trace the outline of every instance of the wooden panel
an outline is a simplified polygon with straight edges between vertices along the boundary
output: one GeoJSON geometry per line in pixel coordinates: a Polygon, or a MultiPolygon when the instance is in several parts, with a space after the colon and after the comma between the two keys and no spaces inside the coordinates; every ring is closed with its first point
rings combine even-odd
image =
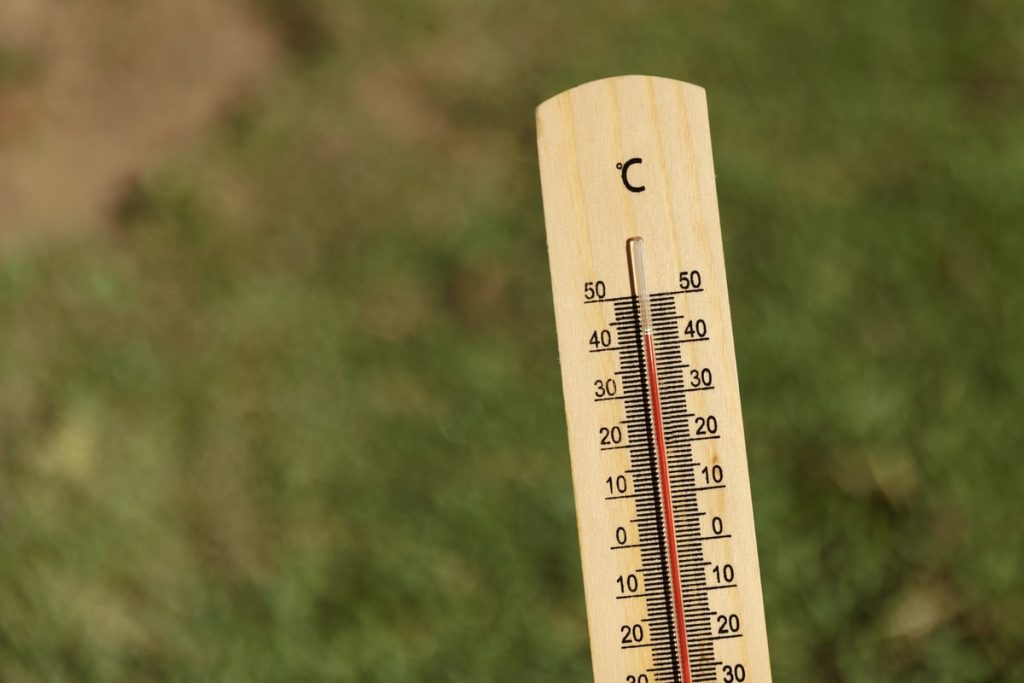
{"type": "Polygon", "coordinates": [[[597,683],[647,681],[770,681],[769,662],[705,94],[698,86],[660,78],[628,76],[588,83],[551,98],[537,109],[537,128],[546,225],[594,671],[597,683]],[[647,360],[641,344],[640,305],[631,288],[626,242],[642,237],[645,281],[651,295],[657,376],[653,384],[644,378],[647,360]],[[664,406],[668,471],[655,467],[659,453],[651,409],[655,390],[664,406]],[[673,616],[672,577],[681,576],[683,620],[673,616]],[[668,546],[672,534],[679,540],[675,557],[668,546]],[[610,441],[618,426],[622,443],[610,441]],[[671,495],[664,494],[661,484],[671,484],[671,495]],[[621,528],[628,543],[616,542],[621,528]]]}

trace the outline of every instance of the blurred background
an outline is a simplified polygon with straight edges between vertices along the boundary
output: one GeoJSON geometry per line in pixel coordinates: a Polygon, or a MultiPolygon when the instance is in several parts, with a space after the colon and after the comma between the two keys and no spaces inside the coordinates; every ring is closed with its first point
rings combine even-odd
{"type": "Polygon", "coordinates": [[[718,0],[428,1],[416,0],[4,0],[0,5],[0,682],[68,681],[590,681],[591,675],[535,151],[533,107],[583,80],[642,72],[687,80],[707,87],[775,681],[1024,682],[1024,436],[1024,191],[1024,5],[1009,0],[755,4],[718,0]]]}

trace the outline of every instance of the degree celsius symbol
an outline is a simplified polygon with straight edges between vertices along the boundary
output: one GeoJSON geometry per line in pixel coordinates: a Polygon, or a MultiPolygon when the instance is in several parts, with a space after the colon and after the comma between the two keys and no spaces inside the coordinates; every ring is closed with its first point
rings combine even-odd
{"type": "Polygon", "coordinates": [[[616,168],[621,171],[621,178],[623,183],[627,190],[634,193],[640,193],[646,191],[646,186],[642,185],[637,186],[632,184],[629,177],[630,168],[635,165],[642,165],[643,161],[642,158],[635,157],[626,161],[616,164],[616,168]]]}

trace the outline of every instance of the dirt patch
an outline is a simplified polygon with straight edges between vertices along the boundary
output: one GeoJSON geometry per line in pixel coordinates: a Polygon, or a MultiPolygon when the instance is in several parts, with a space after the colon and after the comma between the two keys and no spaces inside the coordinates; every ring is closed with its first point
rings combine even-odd
{"type": "Polygon", "coordinates": [[[81,234],[108,225],[110,213],[127,183],[188,142],[274,68],[280,57],[272,35],[242,0],[147,0],[143,2],[100,0],[6,0],[0,4],[0,247],[31,238],[81,234]]]}

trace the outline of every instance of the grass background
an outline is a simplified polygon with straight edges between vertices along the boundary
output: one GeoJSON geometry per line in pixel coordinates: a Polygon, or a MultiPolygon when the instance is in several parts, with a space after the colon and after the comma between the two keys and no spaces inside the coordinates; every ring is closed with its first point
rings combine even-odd
{"type": "Polygon", "coordinates": [[[533,106],[582,80],[638,71],[697,82],[708,92],[775,681],[1024,682],[1024,533],[1022,527],[1024,368],[1024,191],[1024,5],[997,0],[832,4],[790,0],[763,5],[716,1],[347,2],[263,0],[251,6],[282,46],[284,64],[259,88],[141,175],[97,231],[0,251],[0,681],[587,681],[591,677],[534,144],[533,106]]]}

